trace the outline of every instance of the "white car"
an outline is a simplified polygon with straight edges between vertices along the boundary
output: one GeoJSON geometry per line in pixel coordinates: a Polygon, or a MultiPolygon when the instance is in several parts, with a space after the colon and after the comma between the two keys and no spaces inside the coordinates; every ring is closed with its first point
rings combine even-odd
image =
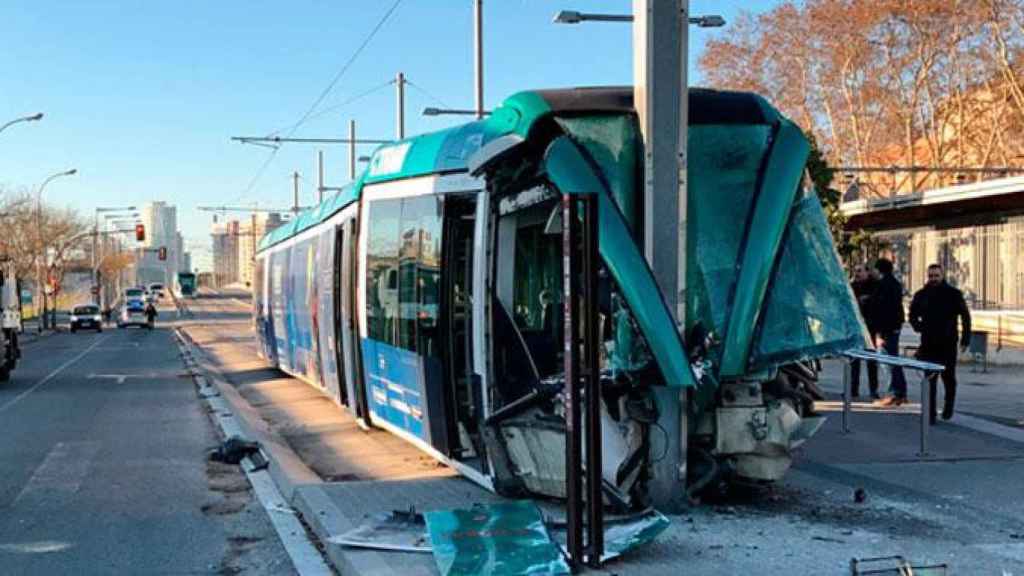
{"type": "Polygon", "coordinates": [[[121,312],[118,318],[118,328],[122,328],[130,326],[150,327],[145,313],[146,305],[142,300],[135,299],[133,300],[128,300],[122,308],[121,312]]]}
{"type": "Polygon", "coordinates": [[[160,283],[153,283],[148,286],[148,292],[154,300],[158,300],[163,298],[164,294],[164,285],[160,283]]]}

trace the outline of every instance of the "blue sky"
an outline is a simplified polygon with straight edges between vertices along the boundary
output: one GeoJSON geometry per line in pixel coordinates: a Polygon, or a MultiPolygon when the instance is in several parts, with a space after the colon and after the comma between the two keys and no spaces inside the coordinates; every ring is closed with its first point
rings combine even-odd
{"type": "MultiPolygon", "coordinates": [[[[290,206],[292,171],[301,172],[303,203],[313,201],[315,147],[294,145],[282,148],[248,193],[243,193],[270,151],[229,141],[231,135],[261,135],[291,124],[301,117],[392,3],[388,1],[204,1],[150,2],[5,0],[0,12],[0,122],[40,111],[46,113],[42,122],[16,125],[0,133],[0,184],[9,189],[33,189],[49,174],[74,167],[80,174],[53,182],[44,193],[49,202],[75,207],[90,217],[94,207],[164,200],[178,205],[179,225],[198,265],[207,267],[211,214],[195,210],[195,206],[231,204],[290,206]]],[[[568,26],[550,23],[557,9],[615,13],[629,13],[629,0],[597,1],[485,0],[485,105],[492,107],[509,94],[528,88],[631,83],[631,34],[629,25],[596,23],[568,26]]],[[[473,102],[472,3],[468,0],[405,0],[321,104],[323,110],[391,80],[401,70],[416,87],[407,88],[406,133],[434,131],[460,121],[457,117],[421,117],[423,106],[471,107],[473,102]]],[[[392,138],[395,130],[393,86],[314,118],[295,131],[296,137],[344,137],[349,119],[356,119],[361,138],[392,138]]],[[[773,6],[778,0],[719,1],[691,0],[691,13],[718,13],[732,21],[741,9],[757,12],[773,6]]],[[[348,179],[345,147],[325,147],[328,185],[341,185],[348,179]]],[[[706,39],[723,31],[691,29],[691,78],[700,81],[693,65],[706,39]]]]}

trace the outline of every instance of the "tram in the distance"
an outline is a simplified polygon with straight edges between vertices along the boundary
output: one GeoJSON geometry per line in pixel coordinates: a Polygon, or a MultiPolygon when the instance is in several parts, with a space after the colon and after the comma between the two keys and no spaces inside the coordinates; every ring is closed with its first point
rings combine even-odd
{"type": "Polygon", "coordinates": [[[478,483],[502,493],[565,496],[565,435],[562,393],[564,322],[560,197],[584,188],[599,198],[599,326],[603,475],[607,500],[628,507],[652,503],[650,490],[665,443],[665,418],[684,418],[690,487],[697,489],[723,477],[767,482],[780,478],[791,463],[791,451],[821,423],[813,414],[806,361],[864,344],[864,332],[817,198],[800,184],[809,146],[799,129],[757,95],[694,89],[690,91],[689,159],[685,330],[680,334],[643,257],[643,148],[629,87],[520,92],[485,119],[382,146],[358,182],[264,238],[257,253],[254,308],[264,356],[273,364],[320,389],[368,425],[386,429],[450,465],[478,483]]]}

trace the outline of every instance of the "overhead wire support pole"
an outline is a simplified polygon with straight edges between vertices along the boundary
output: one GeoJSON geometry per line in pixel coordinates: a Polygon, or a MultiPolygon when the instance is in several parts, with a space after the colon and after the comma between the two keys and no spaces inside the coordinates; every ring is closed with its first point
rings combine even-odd
{"type": "Polygon", "coordinates": [[[322,203],[325,189],[324,182],[324,157],[323,150],[317,150],[317,183],[318,203],[322,203]]]}
{"type": "Polygon", "coordinates": [[[484,118],[484,95],[483,76],[484,72],[483,53],[483,29],[482,0],[474,0],[474,43],[475,81],[475,107],[477,120],[484,118]]]}
{"type": "Polygon", "coordinates": [[[401,140],[405,138],[405,86],[406,82],[403,72],[398,72],[396,78],[396,139],[401,140]]]}
{"type": "Polygon", "coordinates": [[[356,123],[354,119],[350,119],[349,124],[349,136],[348,140],[349,144],[349,177],[351,181],[354,181],[356,177],[356,161],[357,161],[355,145],[357,141],[356,136],[356,123]]]}
{"type": "Polygon", "coordinates": [[[299,180],[300,176],[298,172],[294,171],[292,176],[293,182],[293,205],[292,212],[297,216],[300,210],[299,203],[299,180]]]}

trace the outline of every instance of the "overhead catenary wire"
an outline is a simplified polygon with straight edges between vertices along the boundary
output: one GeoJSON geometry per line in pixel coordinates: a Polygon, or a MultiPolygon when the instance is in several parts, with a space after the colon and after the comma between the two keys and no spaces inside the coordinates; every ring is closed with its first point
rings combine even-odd
{"type": "MultiPolygon", "coordinates": [[[[379,20],[362,42],[338,71],[327,86],[322,91],[296,123],[287,128],[289,138],[301,126],[311,118],[316,109],[331,92],[339,81],[404,0],[396,0],[379,20]]],[[[262,176],[277,154],[278,148],[271,150],[264,162],[239,196],[234,199],[232,203],[248,195],[262,176]]]]}
{"type": "Polygon", "coordinates": [[[438,103],[444,108],[453,108],[443,100],[433,94],[421,86],[417,84],[410,80],[406,79],[406,84],[422,94],[428,98],[438,103]]]}
{"type": "Polygon", "coordinates": [[[316,109],[329,94],[337,83],[391,16],[402,2],[404,0],[396,0],[381,18],[347,61],[343,65],[329,83],[297,122],[288,128],[290,136],[301,126],[311,118],[316,109]]]}

